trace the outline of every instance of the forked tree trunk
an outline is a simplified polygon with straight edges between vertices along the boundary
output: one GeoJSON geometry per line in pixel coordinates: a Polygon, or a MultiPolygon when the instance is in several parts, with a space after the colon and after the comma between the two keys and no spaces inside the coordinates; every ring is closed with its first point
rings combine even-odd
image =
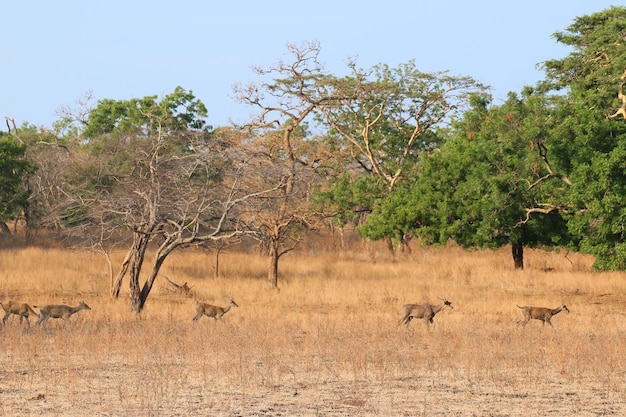
{"type": "Polygon", "coordinates": [[[409,240],[405,239],[407,238],[402,237],[399,243],[401,253],[406,253],[411,254],[412,252],[412,250],[410,246],[409,240]]]}
{"type": "Polygon", "coordinates": [[[131,307],[135,313],[139,313],[142,311],[156,279],[165,260],[169,254],[173,249],[173,247],[168,247],[164,248],[162,247],[157,254],[155,261],[149,276],[138,295],[137,300],[131,300],[131,307]]]}
{"type": "Polygon", "coordinates": [[[517,242],[512,244],[512,254],[514,262],[515,269],[522,269],[524,268],[524,264],[523,253],[524,245],[521,243],[517,242]]]}

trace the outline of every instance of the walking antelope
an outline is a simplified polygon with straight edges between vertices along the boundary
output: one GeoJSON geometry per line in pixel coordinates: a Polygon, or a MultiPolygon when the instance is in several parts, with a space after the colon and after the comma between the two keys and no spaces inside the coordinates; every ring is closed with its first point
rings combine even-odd
{"type": "Polygon", "coordinates": [[[36,322],[37,325],[41,324],[45,324],[49,318],[62,318],[66,322],[68,322],[71,316],[76,313],[82,310],[92,310],[88,305],[81,301],[77,307],[73,307],[65,305],[49,305],[39,306],[40,312],[39,316],[36,322]]]}
{"type": "Polygon", "coordinates": [[[444,299],[442,304],[436,305],[426,304],[422,305],[418,304],[407,304],[402,307],[403,313],[403,317],[399,320],[398,325],[402,323],[406,324],[407,328],[412,319],[424,319],[426,323],[433,323],[434,316],[443,309],[448,307],[453,309],[452,303],[444,299]]]}
{"type": "Polygon", "coordinates": [[[559,307],[552,309],[543,307],[523,306],[516,306],[520,308],[524,319],[517,321],[517,328],[521,324],[524,328],[530,319],[534,319],[542,321],[542,327],[545,327],[546,322],[555,330],[551,322],[551,318],[562,311],[570,312],[567,306],[564,304],[559,307]]]}
{"type": "Polygon", "coordinates": [[[5,315],[2,320],[4,325],[6,325],[9,317],[12,314],[18,315],[20,318],[20,325],[25,317],[28,326],[30,326],[29,317],[30,314],[37,315],[37,314],[30,305],[26,303],[22,303],[14,301],[8,301],[4,303],[0,302],[0,306],[5,310],[5,315]]]}
{"type": "Polygon", "coordinates": [[[232,298],[227,307],[225,308],[220,307],[204,303],[196,302],[195,308],[196,314],[193,320],[196,321],[200,319],[204,314],[208,317],[212,317],[216,320],[222,317],[226,313],[233,307],[239,307],[232,298]]]}

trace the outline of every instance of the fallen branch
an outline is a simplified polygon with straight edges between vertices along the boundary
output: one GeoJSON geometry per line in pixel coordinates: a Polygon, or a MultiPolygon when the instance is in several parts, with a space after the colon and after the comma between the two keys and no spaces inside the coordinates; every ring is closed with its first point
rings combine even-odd
{"type": "Polygon", "coordinates": [[[175,291],[180,292],[185,294],[189,294],[191,289],[186,282],[181,285],[174,282],[165,276],[163,276],[170,284],[174,289],[175,291]]]}

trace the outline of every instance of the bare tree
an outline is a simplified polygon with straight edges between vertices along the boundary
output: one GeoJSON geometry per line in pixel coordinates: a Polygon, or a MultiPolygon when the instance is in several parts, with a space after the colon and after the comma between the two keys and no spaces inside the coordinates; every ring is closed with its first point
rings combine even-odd
{"type": "Polygon", "coordinates": [[[256,236],[267,250],[269,261],[268,279],[273,287],[278,287],[278,264],[281,257],[295,248],[302,230],[313,227],[318,218],[310,207],[310,184],[306,180],[321,162],[311,148],[314,144],[306,141],[308,121],[313,119],[314,112],[321,103],[332,99],[319,81],[325,76],[323,67],[318,59],[320,48],[318,43],[308,43],[301,47],[288,44],[288,50],[293,58],[292,62],[281,61],[268,69],[255,68],[255,72],[263,77],[271,78],[272,82],[235,86],[234,91],[239,101],[259,109],[259,113],[249,124],[240,127],[250,132],[248,153],[256,157],[257,181],[261,184],[269,179],[281,179],[283,186],[275,192],[255,200],[255,207],[249,207],[247,214],[248,224],[258,232],[256,236]]]}
{"type": "Polygon", "coordinates": [[[248,190],[241,187],[249,166],[245,160],[216,171],[216,165],[225,157],[223,153],[197,147],[198,151],[192,151],[184,155],[176,154],[168,155],[161,153],[166,139],[157,134],[148,147],[138,153],[144,157],[143,164],[138,164],[126,182],[123,194],[108,199],[109,207],[104,207],[105,215],[112,213],[125,219],[121,224],[131,228],[133,241],[112,288],[112,294],[118,297],[124,275],[129,272],[131,305],[132,310],[138,312],[142,310],[165,259],[175,249],[193,246],[209,241],[228,239],[252,232],[243,228],[232,217],[234,207],[249,199],[275,191],[281,184],[265,190],[248,190]],[[151,244],[157,245],[148,278],[141,285],[140,274],[147,251],[151,244]]]}
{"type": "Polygon", "coordinates": [[[235,218],[235,207],[247,200],[272,192],[284,185],[279,179],[265,189],[244,188],[244,179],[253,168],[245,157],[228,142],[214,136],[203,120],[207,110],[191,93],[178,88],[159,102],[155,96],[125,101],[101,100],[96,108],[92,109],[79,132],[80,140],[73,141],[68,159],[73,163],[65,181],[54,184],[59,193],[51,203],[59,229],[67,236],[84,245],[101,248],[107,256],[113,245],[128,244],[129,248],[116,274],[109,257],[112,296],[119,297],[124,277],[129,275],[130,309],[138,313],[142,311],[165,260],[175,250],[253,233],[235,218]],[[149,253],[154,254],[146,274],[144,264],[149,253]]]}

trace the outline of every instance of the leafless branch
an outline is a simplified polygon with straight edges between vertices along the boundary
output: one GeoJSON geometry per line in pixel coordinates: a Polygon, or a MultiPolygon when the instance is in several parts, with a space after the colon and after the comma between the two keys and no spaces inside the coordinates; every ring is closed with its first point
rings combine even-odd
{"type": "Polygon", "coordinates": [[[19,137],[19,133],[14,119],[7,116],[5,116],[6,124],[8,129],[8,133],[11,134],[12,132],[10,131],[14,130],[13,131],[13,135],[21,145],[25,142],[19,137]],[[12,124],[12,129],[11,127],[12,124]]]}

